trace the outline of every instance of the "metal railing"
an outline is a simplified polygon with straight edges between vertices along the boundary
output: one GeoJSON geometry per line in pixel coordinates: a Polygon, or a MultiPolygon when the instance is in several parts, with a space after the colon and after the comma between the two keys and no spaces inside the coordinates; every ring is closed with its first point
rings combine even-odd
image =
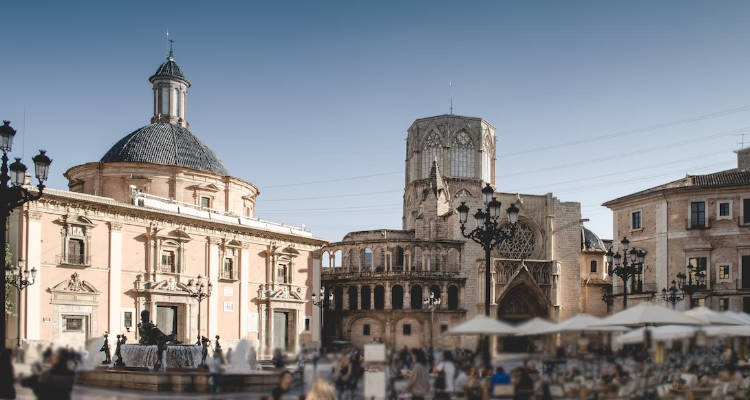
{"type": "Polygon", "coordinates": [[[433,279],[446,279],[457,278],[460,274],[458,270],[452,271],[420,271],[410,270],[412,271],[400,270],[379,271],[365,270],[359,271],[340,268],[323,268],[322,273],[323,279],[368,279],[391,278],[433,279]]]}

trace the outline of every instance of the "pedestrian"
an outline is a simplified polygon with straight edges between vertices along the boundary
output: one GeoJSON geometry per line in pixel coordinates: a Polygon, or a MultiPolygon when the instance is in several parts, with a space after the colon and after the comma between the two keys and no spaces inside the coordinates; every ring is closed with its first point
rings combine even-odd
{"type": "Polygon", "coordinates": [[[212,393],[218,393],[221,381],[222,363],[222,358],[219,353],[215,352],[213,356],[209,361],[208,366],[211,377],[211,381],[212,385],[211,387],[212,393]]]}
{"type": "Polygon", "coordinates": [[[281,374],[279,379],[279,383],[277,387],[272,390],[271,396],[269,400],[282,400],[283,396],[290,390],[292,381],[292,374],[288,370],[284,370],[281,374]]]}
{"type": "Polygon", "coordinates": [[[429,393],[430,389],[429,376],[427,368],[427,359],[424,353],[418,349],[412,349],[412,357],[414,361],[414,366],[408,374],[410,378],[402,391],[405,393],[411,393],[411,400],[423,400],[429,393]]]}
{"type": "Polygon", "coordinates": [[[453,357],[451,351],[445,351],[440,362],[435,367],[434,371],[437,375],[434,386],[439,395],[435,398],[440,398],[449,399],[455,391],[454,382],[456,375],[456,367],[453,361],[453,357]]]}
{"type": "Polygon", "coordinates": [[[272,362],[275,368],[280,369],[286,368],[285,367],[285,361],[284,356],[281,350],[282,349],[275,349],[274,351],[274,355],[272,359],[272,362]]]}
{"type": "Polygon", "coordinates": [[[326,380],[322,378],[318,378],[315,382],[311,390],[304,399],[309,400],[336,400],[336,395],[335,390],[326,380]]]}

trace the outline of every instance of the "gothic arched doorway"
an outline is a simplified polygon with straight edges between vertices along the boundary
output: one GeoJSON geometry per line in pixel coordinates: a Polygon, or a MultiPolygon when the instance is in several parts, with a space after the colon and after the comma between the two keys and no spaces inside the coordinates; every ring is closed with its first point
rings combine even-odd
{"type": "MultiPolygon", "coordinates": [[[[497,300],[497,318],[515,325],[535,317],[549,318],[551,303],[544,291],[538,285],[526,268],[522,267],[503,289],[497,300]]],[[[525,351],[532,345],[526,336],[511,336],[498,339],[499,350],[512,349],[516,351],[525,351]]]]}

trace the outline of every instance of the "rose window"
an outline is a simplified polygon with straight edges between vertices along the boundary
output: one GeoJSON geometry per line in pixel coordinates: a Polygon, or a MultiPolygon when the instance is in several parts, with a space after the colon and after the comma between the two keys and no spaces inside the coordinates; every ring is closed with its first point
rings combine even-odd
{"type": "MultiPolygon", "coordinates": [[[[499,244],[499,245],[494,252],[503,258],[514,259],[527,259],[532,255],[535,245],[535,234],[528,226],[518,221],[514,236],[513,237],[499,244]]],[[[501,228],[505,231],[510,231],[510,226],[507,224],[501,228]]]]}

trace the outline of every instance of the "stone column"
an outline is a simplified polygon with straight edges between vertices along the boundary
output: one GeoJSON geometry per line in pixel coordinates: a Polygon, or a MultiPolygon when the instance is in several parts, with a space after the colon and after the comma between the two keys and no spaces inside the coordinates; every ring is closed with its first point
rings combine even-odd
{"type": "MultiPolygon", "coordinates": [[[[312,291],[310,294],[312,298],[313,294],[317,300],[322,301],[318,296],[320,292],[321,284],[321,254],[319,250],[315,250],[312,255],[313,259],[313,284],[312,291]]],[[[321,315],[322,305],[317,305],[313,304],[312,311],[311,325],[312,335],[312,340],[321,344],[322,346],[322,332],[321,315]]]]}
{"type": "Polygon", "coordinates": [[[247,243],[243,243],[240,252],[240,265],[238,277],[240,281],[239,290],[240,290],[239,299],[239,314],[240,318],[239,329],[239,338],[240,340],[247,337],[248,329],[248,315],[250,283],[249,284],[250,274],[250,254],[247,243]]]}
{"type": "Polygon", "coordinates": [[[357,301],[357,308],[358,310],[362,310],[362,287],[358,286],[357,287],[357,295],[356,293],[357,301]]]}
{"type": "Polygon", "coordinates": [[[345,290],[342,290],[342,308],[346,310],[350,309],[349,308],[349,294],[348,287],[346,287],[345,290]]]}
{"type": "MultiPolygon", "coordinates": [[[[119,222],[109,222],[109,279],[108,302],[109,324],[108,328],[109,332],[120,332],[122,324],[121,319],[122,278],[122,224],[119,222]]],[[[92,334],[98,334],[98,332],[92,332],[92,334]]]]}
{"type": "MultiPolygon", "coordinates": [[[[26,296],[26,331],[28,340],[40,340],[40,327],[42,318],[40,310],[41,296],[44,279],[44,269],[41,268],[41,253],[42,225],[41,221],[42,213],[39,211],[27,211],[28,236],[26,264],[29,269],[37,268],[36,284],[28,286],[25,290],[26,296]]],[[[58,282],[51,282],[47,285],[53,285],[58,282]]]]}
{"type": "Polygon", "coordinates": [[[374,298],[374,285],[369,285],[369,294],[370,302],[369,300],[370,306],[370,310],[374,310],[375,309],[374,298]]]}
{"type": "Polygon", "coordinates": [[[404,283],[403,286],[403,300],[404,304],[403,305],[403,309],[411,309],[410,292],[410,286],[408,283],[404,283]]]}
{"type": "Polygon", "coordinates": [[[219,246],[220,240],[217,238],[211,238],[207,238],[208,264],[206,269],[207,279],[212,285],[213,289],[212,295],[208,299],[208,305],[206,314],[208,321],[208,338],[213,341],[218,332],[219,318],[220,313],[219,304],[219,298],[220,296],[218,283],[219,267],[219,246]]]}
{"type": "Polygon", "coordinates": [[[384,288],[384,309],[389,310],[392,308],[392,294],[391,289],[392,285],[390,282],[386,282],[383,284],[384,288]]]}

